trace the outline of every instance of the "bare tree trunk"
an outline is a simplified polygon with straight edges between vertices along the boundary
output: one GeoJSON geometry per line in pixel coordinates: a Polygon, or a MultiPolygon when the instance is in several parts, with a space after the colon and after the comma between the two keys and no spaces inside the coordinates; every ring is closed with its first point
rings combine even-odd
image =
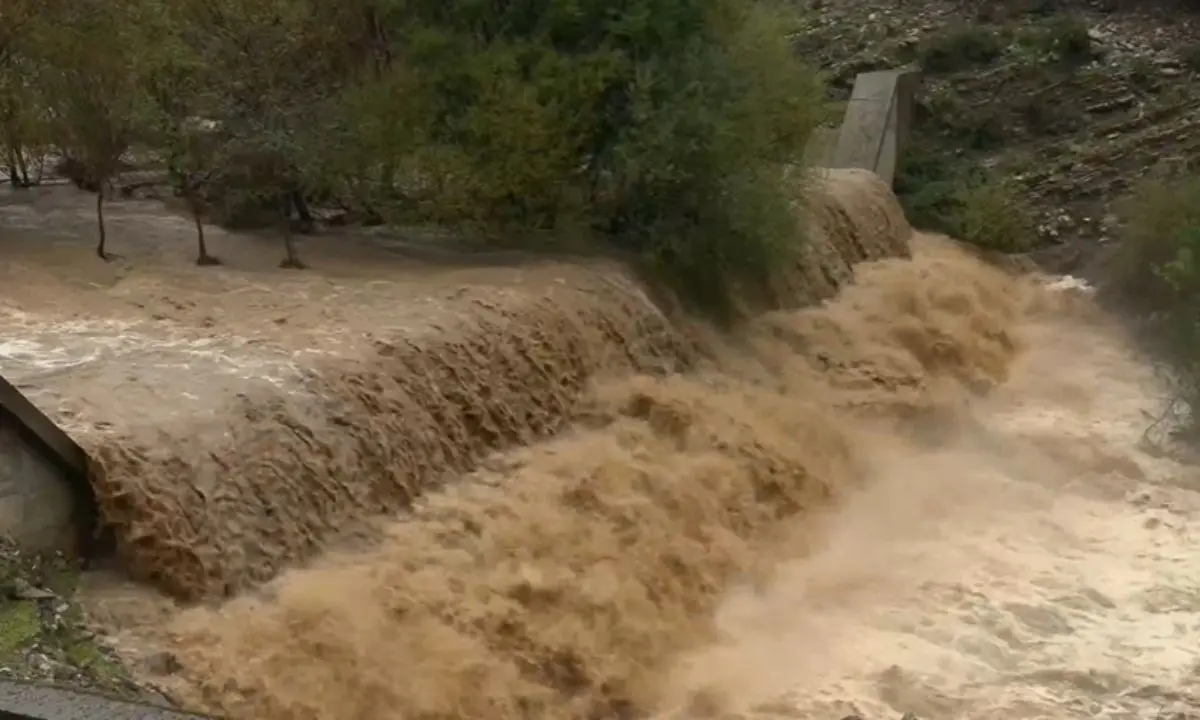
{"type": "Polygon", "coordinates": [[[289,192],[283,194],[281,199],[282,229],[286,255],[280,266],[289,269],[302,269],[307,268],[299,257],[290,221],[291,209],[293,201],[293,194],[289,192]]]}
{"type": "Polygon", "coordinates": [[[195,199],[193,191],[188,190],[187,204],[192,215],[197,233],[198,253],[196,264],[199,266],[217,266],[223,264],[219,259],[209,254],[207,249],[204,228],[201,216],[199,202],[195,199]]]}
{"type": "Polygon", "coordinates": [[[30,182],[28,165],[23,152],[20,150],[16,151],[17,168],[20,174],[23,187],[31,187],[32,183],[30,182]]]}
{"type": "MultiPolygon", "coordinates": [[[[304,196],[298,189],[290,193],[290,201],[295,206],[300,222],[300,226],[301,232],[306,234],[311,233],[315,230],[315,220],[304,196]]],[[[290,218],[290,208],[288,214],[290,218]]]]}
{"type": "Polygon", "coordinates": [[[96,247],[96,253],[99,258],[105,261],[110,259],[106,252],[106,230],[104,214],[104,189],[105,183],[101,181],[97,190],[96,211],[98,227],[98,243],[96,247]]]}
{"type": "Polygon", "coordinates": [[[10,145],[7,151],[7,170],[9,177],[10,184],[15,188],[21,187],[16,158],[16,154],[10,145]]]}

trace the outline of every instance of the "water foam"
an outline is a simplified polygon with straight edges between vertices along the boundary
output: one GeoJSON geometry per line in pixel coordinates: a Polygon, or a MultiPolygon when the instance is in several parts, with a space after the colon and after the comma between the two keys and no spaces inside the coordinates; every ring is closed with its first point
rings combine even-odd
{"type": "MultiPolygon", "coordinates": [[[[864,492],[821,521],[821,550],[785,565],[769,588],[730,597],[718,618],[725,639],[677,667],[675,707],[715,706],[725,718],[890,717],[909,711],[928,718],[1154,717],[1191,716],[1200,705],[1195,694],[1200,653],[1200,536],[1192,520],[1200,505],[1200,471],[1140,449],[1141,434],[1167,391],[1158,377],[1112,327],[1096,326],[1069,315],[1046,318],[1025,328],[1029,348],[1003,390],[973,410],[971,431],[945,438],[937,452],[882,454],[882,470],[864,492]]],[[[1058,281],[1049,287],[1067,289],[1074,283],[1058,281]]]]}
{"type": "MultiPolygon", "coordinates": [[[[733,339],[702,333],[691,338],[702,352],[689,374],[571,378],[574,425],[552,439],[530,435],[503,454],[486,456],[482,445],[450,465],[477,470],[420,499],[409,515],[387,521],[365,547],[328,552],[257,591],[208,606],[183,609],[144,588],[87,577],[90,609],[142,675],[191,706],[256,720],[665,717],[785,718],[914,712],[924,717],[1154,716],[1159,710],[1190,708],[1200,619],[1200,576],[1188,569],[1198,542],[1187,521],[1199,506],[1192,469],[1140,449],[1141,434],[1165,391],[1158,378],[1091,306],[1090,290],[1067,278],[1045,284],[1006,276],[935,238],[922,238],[914,258],[862,265],[856,285],[818,309],[771,313],[733,339]]],[[[220,513],[139,487],[154,482],[192,492],[176,478],[132,463],[120,489],[172,510],[162,516],[187,528],[210,527],[225,555],[200,569],[243,567],[230,537],[276,553],[269,566],[300,556],[289,543],[319,547],[303,522],[293,537],[253,513],[220,513]]],[[[779,289],[814,299],[828,298],[867,252],[853,242],[855,234],[897,224],[887,205],[814,251],[817,261],[779,289]]],[[[315,340],[285,342],[268,291],[163,312],[182,318],[255,314],[254,339],[277,338],[281,356],[315,340]]],[[[276,516],[290,499],[324,513],[339,502],[301,489],[312,470],[296,443],[295,458],[260,494],[276,516]]],[[[480,297],[389,306],[399,327],[434,306],[448,308],[422,337],[445,336],[463,307],[491,308],[490,344],[511,321],[480,297]]],[[[97,376],[119,389],[115,361],[69,372],[60,389],[85,393],[97,376]]],[[[387,321],[386,311],[306,309],[305,321],[387,321]]],[[[11,363],[66,362],[26,338],[7,347],[11,363]]],[[[287,298],[361,296],[364,291],[295,281],[287,298]]],[[[106,297],[130,301],[166,284],[141,278],[122,279],[106,297]]],[[[225,426],[221,443],[190,430],[197,453],[217,448],[251,467],[225,426]]],[[[376,488],[381,474],[344,465],[331,475],[348,488],[376,488]]],[[[396,445],[438,435],[433,427],[398,424],[381,433],[396,445]]],[[[235,494],[266,486],[245,472],[209,489],[235,494]]],[[[506,386],[488,375],[471,387],[479,397],[506,386]]],[[[828,207],[833,236],[847,214],[828,207]]],[[[488,288],[507,303],[519,293],[488,288]]],[[[479,354],[483,345],[468,342],[459,352],[479,354]]]]}

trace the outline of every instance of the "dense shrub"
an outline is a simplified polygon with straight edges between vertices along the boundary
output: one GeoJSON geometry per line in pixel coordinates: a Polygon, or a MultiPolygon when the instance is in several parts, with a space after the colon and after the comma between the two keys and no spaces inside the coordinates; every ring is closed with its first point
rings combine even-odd
{"type": "Polygon", "coordinates": [[[1085,63],[1095,58],[1097,53],[1086,23],[1078,17],[1068,14],[1053,16],[1046,24],[1026,29],[1017,36],[1018,46],[1037,55],[1045,60],[1071,64],[1085,63]]]}
{"type": "Polygon", "coordinates": [[[958,194],[960,206],[955,234],[961,239],[985,249],[1008,253],[1020,253],[1032,249],[1037,240],[1037,233],[1030,206],[1021,193],[998,179],[988,178],[983,182],[961,189],[958,194]]]}
{"type": "Polygon", "coordinates": [[[1196,244],[1200,230],[1200,176],[1187,176],[1180,178],[1149,178],[1137,184],[1131,193],[1117,205],[1118,215],[1123,223],[1118,261],[1114,263],[1111,284],[1128,300],[1151,312],[1167,312],[1200,301],[1200,258],[1194,254],[1200,249],[1196,244]]]}
{"type": "Polygon", "coordinates": [[[471,220],[503,235],[582,225],[622,249],[633,253],[687,298],[717,312],[728,312],[732,284],[760,284],[794,244],[797,225],[780,179],[788,164],[798,162],[823,109],[822,90],[815,74],[796,60],[781,29],[782,17],[763,4],[736,0],[695,0],[677,3],[635,2],[618,9],[603,0],[565,4],[525,1],[499,6],[470,4],[460,13],[440,3],[418,8],[410,33],[413,64],[431,79],[426,94],[436,109],[427,131],[438,149],[435,174],[448,180],[428,199],[438,217],[471,220]]]}
{"type": "Polygon", "coordinates": [[[897,193],[911,223],[921,229],[948,234],[984,249],[1007,253],[1020,253],[1032,249],[1037,239],[1032,209],[1021,193],[968,159],[940,153],[918,146],[907,153],[896,181],[897,193]]]}
{"type": "Polygon", "coordinates": [[[1002,54],[1006,46],[1006,39],[993,26],[970,24],[962,24],[948,27],[925,39],[920,48],[921,65],[927,72],[952,72],[990,63],[1002,54]]]}
{"type": "Polygon", "coordinates": [[[1200,408],[1200,176],[1193,174],[1175,178],[1153,178],[1142,180],[1118,206],[1122,227],[1121,242],[1112,266],[1110,289],[1125,307],[1134,309],[1143,319],[1142,326],[1151,345],[1173,363],[1178,381],[1179,398],[1191,409],[1191,433],[1200,428],[1196,422],[1200,408]]]}

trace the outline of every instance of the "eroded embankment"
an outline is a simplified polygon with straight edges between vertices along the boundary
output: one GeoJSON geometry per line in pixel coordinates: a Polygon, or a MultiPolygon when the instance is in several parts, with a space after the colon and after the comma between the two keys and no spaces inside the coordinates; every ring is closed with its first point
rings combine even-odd
{"type": "Polygon", "coordinates": [[[493,465],[422,499],[412,516],[392,523],[381,542],[364,552],[326,555],[310,569],[288,572],[262,594],[240,597],[216,609],[191,610],[149,634],[179,662],[178,673],[158,680],[190,704],[239,718],[332,720],[637,717],[656,708],[672,658],[713,638],[712,613],[731,582],[762,577],[774,562],[803,548],[773,543],[798,515],[869,481],[873,471],[869,449],[885,432],[903,438],[908,418],[934,408],[953,416],[956,404],[1004,379],[1020,345],[1019,320],[1037,304],[1038,287],[980,264],[942,240],[925,238],[914,260],[886,260],[863,267],[859,283],[823,308],[770,315],[730,342],[713,341],[709,362],[685,375],[641,376],[602,382],[586,395],[579,413],[586,421],[555,439],[504,455],[493,465]]]}
{"type": "MultiPolygon", "coordinates": [[[[122,557],[132,573],[185,598],[226,594],[267,579],[287,565],[311,556],[331,539],[373,515],[407,507],[417,495],[449,476],[471,469],[489,451],[532,443],[555,433],[577,411],[587,383],[595,377],[669,373],[689,366],[695,358],[693,343],[623,275],[598,273],[576,286],[549,286],[538,292],[503,295],[492,302],[476,299],[455,305],[443,326],[377,340],[362,358],[318,361],[300,382],[278,387],[264,383],[224,400],[221,409],[195,421],[150,428],[122,428],[81,438],[95,460],[93,480],[105,517],[115,531],[122,557]]],[[[864,259],[905,253],[909,230],[893,197],[873,175],[846,170],[825,176],[810,197],[814,215],[808,257],[800,268],[781,277],[786,297],[813,299],[827,297],[850,276],[850,265],[864,259]]]]}

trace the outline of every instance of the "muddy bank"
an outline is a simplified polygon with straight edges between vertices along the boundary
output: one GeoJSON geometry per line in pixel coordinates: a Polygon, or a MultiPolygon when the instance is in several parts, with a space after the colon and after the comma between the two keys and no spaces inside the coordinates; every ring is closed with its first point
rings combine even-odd
{"type": "MultiPolygon", "coordinates": [[[[285,290],[301,281],[281,281],[280,291],[295,298],[285,313],[244,275],[234,283],[224,270],[205,276],[176,267],[167,281],[131,271],[94,295],[115,310],[104,318],[114,331],[95,333],[99,346],[118,345],[135,331],[156,337],[152,350],[123,355],[119,348],[85,367],[27,373],[32,394],[79,439],[95,459],[93,480],[105,515],[115,532],[122,559],[134,574],[184,598],[228,594],[272,577],[280,568],[301,561],[371,516],[407,507],[423,491],[476,465],[490,451],[528,444],[554,434],[573,414],[593,378],[667,374],[689,367],[697,360],[697,337],[670,322],[622,271],[601,267],[529,274],[514,285],[468,286],[415,306],[403,293],[321,288],[318,302],[312,284],[285,290]],[[143,330],[147,312],[156,324],[143,330]]],[[[779,306],[805,304],[829,297],[851,277],[854,262],[905,253],[909,230],[890,192],[866,172],[840,171],[821,178],[809,196],[809,243],[803,263],[781,273],[774,295],[779,306]]],[[[58,307],[66,307],[75,293],[46,295],[58,307]]],[[[149,219],[132,214],[131,223],[147,224],[149,219]]]]}

